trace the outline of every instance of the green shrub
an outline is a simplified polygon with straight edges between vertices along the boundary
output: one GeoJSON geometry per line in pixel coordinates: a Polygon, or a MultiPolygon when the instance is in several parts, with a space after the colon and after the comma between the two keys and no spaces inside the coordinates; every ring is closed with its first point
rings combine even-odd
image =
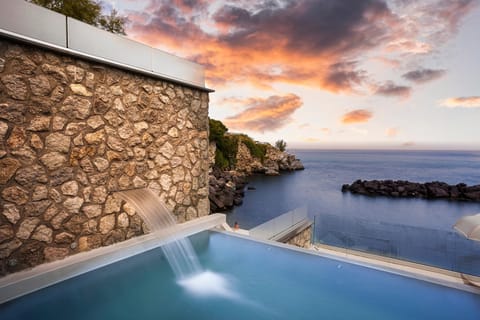
{"type": "Polygon", "coordinates": [[[263,161],[265,157],[266,153],[266,145],[261,143],[255,142],[253,139],[246,135],[240,135],[240,138],[242,142],[246,145],[250,152],[252,156],[263,161]]]}
{"type": "Polygon", "coordinates": [[[209,137],[209,141],[213,141],[217,142],[221,141],[224,137],[225,134],[228,130],[228,128],[220,121],[209,118],[209,131],[210,129],[209,137]]]}
{"type": "Polygon", "coordinates": [[[224,169],[232,168],[235,166],[238,149],[238,145],[240,141],[246,145],[252,156],[262,161],[264,160],[266,153],[266,145],[261,143],[256,142],[251,138],[244,134],[225,134],[228,132],[228,128],[220,121],[212,119],[209,119],[209,141],[216,143],[215,166],[224,169]]]}
{"type": "Polygon", "coordinates": [[[210,134],[209,135],[209,141],[213,141],[216,143],[215,166],[224,169],[233,168],[235,164],[238,146],[238,141],[236,137],[231,135],[226,135],[228,128],[220,121],[212,119],[209,119],[210,134]]]}
{"type": "Polygon", "coordinates": [[[286,150],[287,143],[282,139],[283,140],[279,140],[275,142],[275,147],[281,151],[282,151],[282,152],[286,150]]]}
{"type": "Polygon", "coordinates": [[[218,149],[216,149],[215,156],[215,166],[222,169],[227,169],[230,165],[228,160],[226,159],[225,158],[222,152],[218,149]]]}

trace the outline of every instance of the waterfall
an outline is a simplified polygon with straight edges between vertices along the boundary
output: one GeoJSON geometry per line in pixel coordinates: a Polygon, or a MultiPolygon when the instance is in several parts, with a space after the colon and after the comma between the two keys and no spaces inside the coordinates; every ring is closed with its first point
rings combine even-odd
{"type": "MultiPolygon", "coordinates": [[[[176,223],[175,218],[159,197],[151,189],[135,189],[116,193],[116,196],[126,201],[136,209],[136,211],[142,218],[147,225],[151,232],[153,232],[173,227],[176,223]]],[[[177,279],[180,280],[199,274],[203,271],[196,254],[189,239],[187,238],[181,238],[170,242],[162,246],[161,248],[167,260],[175,274],[177,279]]]]}

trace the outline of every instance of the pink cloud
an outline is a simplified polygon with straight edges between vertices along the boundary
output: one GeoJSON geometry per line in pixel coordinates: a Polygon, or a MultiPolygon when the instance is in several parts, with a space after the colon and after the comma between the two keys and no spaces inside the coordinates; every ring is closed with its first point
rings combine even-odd
{"type": "Polygon", "coordinates": [[[385,135],[390,138],[393,138],[397,136],[399,131],[397,128],[387,128],[385,132],[385,135]]]}
{"type": "Polygon", "coordinates": [[[227,118],[223,121],[229,128],[240,130],[244,130],[260,132],[271,131],[278,129],[288,124],[292,121],[291,116],[303,104],[301,98],[293,94],[289,94],[285,96],[271,96],[265,99],[260,98],[248,99],[246,101],[246,109],[243,111],[233,116],[227,118]]]}
{"type": "Polygon", "coordinates": [[[342,116],[341,121],[344,125],[345,124],[364,123],[369,121],[373,116],[373,113],[365,109],[358,109],[348,112],[342,116]]]}

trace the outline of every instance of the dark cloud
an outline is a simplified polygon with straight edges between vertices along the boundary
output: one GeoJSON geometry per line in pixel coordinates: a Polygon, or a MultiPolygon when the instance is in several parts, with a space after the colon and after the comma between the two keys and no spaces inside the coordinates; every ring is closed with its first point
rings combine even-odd
{"type": "Polygon", "coordinates": [[[405,79],[416,83],[423,83],[438,79],[445,75],[446,71],[441,69],[436,70],[432,69],[425,69],[421,68],[421,69],[411,71],[404,74],[401,76],[405,79]]]}
{"type": "MultiPolygon", "coordinates": [[[[218,87],[235,83],[249,83],[261,88],[268,88],[279,82],[310,86],[336,92],[356,92],[369,86],[375,80],[360,67],[372,49],[385,49],[388,55],[403,54],[429,54],[442,43],[431,40],[439,38],[431,33],[442,34],[448,39],[454,33],[462,19],[476,4],[476,0],[441,0],[422,2],[399,0],[387,4],[386,0],[268,0],[252,1],[248,0],[230,1],[223,4],[209,0],[151,0],[144,12],[131,13],[127,33],[138,40],[193,60],[206,66],[206,79],[209,86],[218,87]],[[390,10],[389,6],[394,9],[401,8],[399,12],[390,10]]],[[[379,87],[378,94],[408,96],[410,87],[387,85],[379,87]]],[[[384,61],[392,61],[391,56],[387,56],[384,61]]]]}
{"type": "Polygon", "coordinates": [[[335,53],[344,55],[365,48],[370,48],[379,44],[387,33],[382,22],[393,17],[386,4],[379,0],[367,0],[363,1],[353,0],[342,1],[332,0],[324,0],[322,1],[294,1],[289,3],[284,7],[270,6],[254,12],[246,10],[241,7],[231,6],[222,7],[214,16],[215,21],[224,25],[230,25],[234,31],[224,35],[220,39],[232,46],[247,46],[259,48],[272,45],[297,52],[312,54],[331,54],[335,53]]]}
{"type": "Polygon", "coordinates": [[[366,50],[377,46],[389,35],[385,25],[391,20],[395,18],[383,0],[365,0],[277,1],[273,0],[261,1],[241,1],[207,10],[206,1],[166,0],[152,0],[146,11],[150,14],[149,20],[139,15],[129,27],[128,33],[143,41],[162,48],[173,47],[174,53],[183,52],[185,56],[207,66],[207,81],[216,86],[226,83],[239,82],[252,82],[260,87],[265,87],[275,82],[292,82],[322,88],[333,91],[352,91],[354,87],[364,85],[365,71],[357,69],[357,63],[352,63],[352,57],[356,58],[366,50]],[[201,22],[199,16],[214,22],[209,26],[216,28],[215,32],[200,28],[201,22]],[[279,71],[273,71],[272,65],[277,66],[279,71]]]}
{"type": "Polygon", "coordinates": [[[288,124],[291,120],[291,116],[297,109],[301,107],[303,103],[300,97],[294,94],[289,94],[285,96],[271,96],[266,99],[258,98],[252,98],[245,101],[246,105],[246,109],[234,116],[228,118],[224,121],[227,126],[232,129],[253,131],[262,132],[276,130],[288,124]]]}
{"type": "Polygon", "coordinates": [[[411,87],[407,86],[397,85],[391,81],[387,81],[387,82],[383,84],[378,86],[375,92],[375,94],[384,96],[388,96],[401,97],[405,98],[409,96],[411,92],[411,87]]]}
{"type": "Polygon", "coordinates": [[[357,62],[343,62],[331,65],[328,72],[325,77],[325,86],[330,88],[334,91],[340,90],[344,88],[352,88],[356,86],[361,85],[367,78],[366,72],[362,70],[356,68],[357,62]]]}
{"type": "Polygon", "coordinates": [[[348,124],[361,123],[367,122],[373,117],[373,113],[372,112],[365,109],[358,109],[348,112],[342,116],[341,122],[344,124],[348,124]]]}

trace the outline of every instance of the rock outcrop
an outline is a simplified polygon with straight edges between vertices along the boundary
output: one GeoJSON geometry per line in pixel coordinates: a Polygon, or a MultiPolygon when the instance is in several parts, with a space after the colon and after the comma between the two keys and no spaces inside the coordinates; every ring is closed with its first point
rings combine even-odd
{"type": "Polygon", "coordinates": [[[450,185],[444,182],[437,181],[425,183],[418,183],[406,181],[378,180],[358,180],[350,185],[346,184],[342,186],[342,192],[352,192],[350,193],[372,196],[382,196],[400,198],[414,198],[437,199],[447,199],[457,201],[480,201],[480,185],[467,186],[466,184],[462,183],[455,185],[450,185]]]}
{"type": "Polygon", "coordinates": [[[297,159],[295,155],[280,151],[280,150],[270,145],[267,145],[267,150],[264,162],[265,175],[279,175],[281,171],[289,171],[304,170],[304,166],[299,159],[297,159]]]}
{"type": "Polygon", "coordinates": [[[281,171],[287,171],[304,170],[304,167],[300,160],[295,157],[295,155],[283,152],[269,144],[265,144],[266,152],[263,161],[252,156],[248,148],[244,143],[240,142],[238,148],[236,162],[235,171],[248,175],[254,174],[256,173],[268,175],[279,175],[281,171]]]}
{"type": "Polygon", "coordinates": [[[253,156],[248,148],[244,143],[240,141],[238,147],[235,167],[231,170],[226,171],[214,167],[215,157],[215,143],[210,143],[209,150],[211,168],[209,178],[209,189],[210,213],[225,211],[230,209],[236,205],[241,205],[243,201],[244,189],[248,181],[248,176],[255,174],[261,174],[274,176],[279,174],[283,171],[305,170],[300,160],[295,157],[295,155],[284,152],[266,143],[266,153],[263,161],[253,156]]]}
{"type": "Polygon", "coordinates": [[[210,208],[211,212],[218,212],[225,211],[231,208],[235,205],[241,205],[243,201],[245,184],[247,184],[246,177],[242,174],[235,171],[225,171],[215,168],[211,173],[209,179],[209,192],[210,208]]]}

